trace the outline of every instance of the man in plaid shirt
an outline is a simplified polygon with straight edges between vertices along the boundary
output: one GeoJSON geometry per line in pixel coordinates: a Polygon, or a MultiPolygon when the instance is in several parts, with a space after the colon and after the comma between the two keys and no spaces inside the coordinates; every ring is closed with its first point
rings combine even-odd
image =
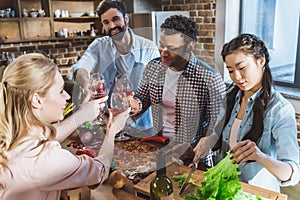
{"type": "Polygon", "coordinates": [[[218,71],[204,62],[196,58],[192,51],[194,49],[197,33],[196,24],[189,18],[182,16],[175,15],[166,19],[161,26],[161,33],[159,49],[161,57],[154,59],[148,63],[143,74],[142,80],[135,94],[135,99],[141,102],[142,106],[140,114],[144,111],[151,105],[153,121],[155,132],[163,135],[179,143],[186,142],[193,144],[193,148],[194,153],[190,159],[195,161],[199,159],[201,155],[200,148],[208,148],[204,152],[209,152],[209,147],[205,145],[197,145],[202,137],[210,135],[220,110],[221,102],[225,93],[225,85],[221,76],[218,71]]]}

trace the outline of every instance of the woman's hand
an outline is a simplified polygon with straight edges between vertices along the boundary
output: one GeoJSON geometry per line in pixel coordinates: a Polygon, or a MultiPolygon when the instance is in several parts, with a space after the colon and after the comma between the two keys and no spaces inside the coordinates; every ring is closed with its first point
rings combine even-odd
{"type": "Polygon", "coordinates": [[[109,112],[109,121],[108,119],[106,134],[114,138],[116,134],[120,132],[124,127],[129,116],[130,108],[127,109],[127,110],[115,116],[114,117],[110,109],[109,112]]]}
{"type": "Polygon", "coordinates": [[[237,163],[241,163],[249,161],[253,161],[260,162],[260,159],[264,157],[264,155],[256,145],[256,143],[250,140],[247,140],[236,143],[231,149],[232,159],[237,163]]]}
{"type": "Polygon", "coordinates": [[[83,122],[92,121],[99,115],[100,110],[104,109],[105,105],[106,100],[107,102],[108,96],[106,96],[102,98],[94,100],[90,100],[90,93],[87,93],[86,97],[85,98],[80,107],[80,112],[82,112],[82,116],[83,116],[85,121],[83,122]]]}

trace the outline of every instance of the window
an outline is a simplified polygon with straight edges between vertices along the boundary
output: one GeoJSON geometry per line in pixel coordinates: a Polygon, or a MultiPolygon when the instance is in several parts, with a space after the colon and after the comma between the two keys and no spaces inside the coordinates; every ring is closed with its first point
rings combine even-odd
{"type": "MultiPolygon", "coordinates": [[[[222,48],[221,44],[229,41],[240,33],[253,33],[260,37],[267,44],[270,54],[270,66],[274,81],[276,85],[298,88],[300,88],[300,15],[300,0],[228,0],[224,3],[217,2],[217,13],[221,12],[220,16],[225,18],[224,27],[218,25],[218,14],[217,17],[217,31],[223,30],[224,37],[220,39],[216,38],[216,48],[217,50],[222,48]]],[[[224,72],[225,81],[229,81],[227,71],[223,68],[220,72],[224,72]]],[[[221,56],[217,51],[216,56],[221,56]]]]}

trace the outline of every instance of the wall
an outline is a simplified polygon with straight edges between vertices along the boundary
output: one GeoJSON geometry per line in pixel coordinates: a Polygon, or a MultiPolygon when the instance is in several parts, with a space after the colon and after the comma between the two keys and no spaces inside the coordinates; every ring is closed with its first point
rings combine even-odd
{"type": "Polygon", "coordinates": [[[160,11],[161,9],[161,0],[123,0],[125,3],[127,8],[127,12],[130,13],[145,13],[153,11],[160,11]]]}
{"type": "Polygon", "coordinates": [[[162,10],[167,11],[178,11],[176,10],[185,11],[189,11],[192,19],[197,22],[198,31],[197,46],[194,52],[197,57],[202,60],[215,67],[215,58],[214,60],[215,52],[215,45],[216,12],[216,0],[161,0],[162,6],[162,10]]]}
{"type": "Polygon", "coordinates": [[[62,75],[69,76],[73,73],[71,67],[72,63],[76,63],[79,57],[81,57],[87,48],[90,43],[95,39],[90,37],[85,37],[79,38],[69,38],[49,40],[45,41],[27,42],[18,42],[7,44],[0,44],[0,52],[9,52],[10,56],[13,53],[16,58],[20,55],[25,53],[36,52],[41,52],[49,56],[60,68],[62,75]]]}

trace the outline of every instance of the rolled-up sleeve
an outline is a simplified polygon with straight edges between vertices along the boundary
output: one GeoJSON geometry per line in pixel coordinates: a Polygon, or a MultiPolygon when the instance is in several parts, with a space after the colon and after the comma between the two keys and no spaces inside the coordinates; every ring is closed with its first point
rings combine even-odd
{"type": "Polygon", "coordinates": [[[284,162],[289,163],[293,170],[293,173],[288,181],[281,181],[281,186],[285,186],[294,185],[298,183],[300,179],[299,164],[299,148],[297,140],[297,129],[296,125],[295,116],[291,113],[295,113],[293,106],[287,102],[283,104],[278,105],[278,109],[273,109],[278,111],[276,111],[276,117],[272,117],[274,121],[274,125],[272,129],[273,136],[275,139],[276,143],[277,155],[277,159],[284,162]]]}

